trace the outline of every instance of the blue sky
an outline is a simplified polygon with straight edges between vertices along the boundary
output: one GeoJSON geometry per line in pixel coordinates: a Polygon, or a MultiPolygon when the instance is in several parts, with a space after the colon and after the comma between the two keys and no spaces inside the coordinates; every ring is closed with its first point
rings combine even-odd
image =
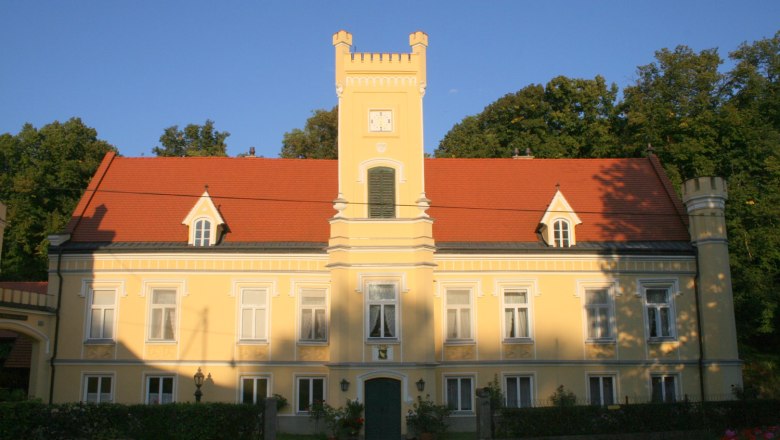
{"type": "Polygon", "coordinates": [[[277,157],[285,131],[302,127],[313,110],[335,106],[332,34],[342,28],[353,34],[353,48],[359,52],[409,52],[408,34],[420,29],[429,35],[427,92],[424,99],[425,149],[431,153],[445,133],[465,116],[475,114],[500,97],[532,83],[545,83],[557,75],[590,79],[599,73],[622,89],[634,81],[637,66],[651,63],[655,50],[685,44],[697,51],[716,47],[724,58],[741,43],[773,36],[780,28],[780,1],[628,1],[378,1],[172,1],[118,0],[68,1],[0,0],[0,133],[18,133],[25,121],[37,126],[77,116],[126,156],[150,155],[165,127],[215,120],[216,129],[232,133],[227,140],[231,157],[255,145],[258,155],[277,157]]]}

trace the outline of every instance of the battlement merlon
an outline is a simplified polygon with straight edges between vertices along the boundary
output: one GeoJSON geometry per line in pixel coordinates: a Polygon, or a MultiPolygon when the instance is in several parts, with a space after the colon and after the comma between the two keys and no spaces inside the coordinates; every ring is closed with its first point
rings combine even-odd
{"type": "Polygon", "coordinates": [[[345,79],[347,75],[386,75],[390,74],[413,75],[416,79],[415,83],[424,88],[426,83],[426,51],[428,43],[428,35],[421,31],[417,31],[409,35],[409,41],[412,49],[412,53],[351,53],[353,35],[343,29],[333,35],[333,44],[335,48],[335,74],[337,93],[341,93],[346,83],[345,79]]]}

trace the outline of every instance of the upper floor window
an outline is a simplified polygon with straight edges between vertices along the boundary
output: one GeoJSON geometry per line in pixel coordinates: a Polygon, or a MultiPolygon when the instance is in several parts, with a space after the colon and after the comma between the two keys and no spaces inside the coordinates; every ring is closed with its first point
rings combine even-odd
{"type": "Polygon", "coordinates": [[[614,334],[612,316],[612,302],[609,288],[585,288],[585,308],[587,324],[587,339],[592,341],[605,340],[614,340],[614,334]]]}
{"type": "Polygon", "coordinates": [[[449,408],[454,411],[473,411],[472,397],[474,394],[473,385],[473,381],[471,377],[447,377],[445,381],[446,391],[446,403],[449,408]]]}
{"type": "Polygon", "coordinates": [[[368,182],[368,218],[395,218],[395,169],[388,167],[374,167],[367,170],[368,182]]]}
{"type": "Polygon", "coordinates": [[[86,375],[84,378],[84,386],[83,401],[89,403],[113,403],[113,375],[86,375]]]}
{"type": "Polygon", "coordinates": [[[300,340],[306,342],[326,342],[328,333],[328,326],[326,310],[326,289],[303,289],[300,295],[300,340]]]}
{"type": "Polygon", "coordinates": [[[90,293],[90,310],[88,320],[88,339],[103,339],[110,340],[114,338],[116,298],[116,290],[92,290],[90,293]]]}
{"type": "Polygon", "coordinates": [[[648,338],[653,339],[671,339],[675,337],[675,323],[674,310],[671,297],[672,293],[672,286],[668,285],[653,284],[643,286],[646,314],[648,338]]]}
{"type": "Polygon", "coordinates": [[[240,294],[240,311],[241,319],[240,330],[240,339],[245,340],[265,340],[267,337],[267,332],[268,312],[267,308],[268,302],[268,293],[267,289],[251,288],[242,288],[240,294]]]}
{"type": "Polygon", "coordinates": [[[554,235],[553,238],[555,247],[570,247],[570,226],[568,221],[561,219],[556,219],[553,224],[553,231],[554,235]]]}
{"type": "Polygon", "coordinates": [[[467,340],[472,339],[471,308],[471,290],[459,289],[446,290],[446,338],[448,341],[459,340],[467,340]]]}
{"type": "Polygon", "coordinates": [[[611,375],[592,375],[588,377],[589,385],[589,394],[590,404],[604,406],[616,404],[615,376],[611,375]]]}
{"type": "Polygon", "coordinates": [[[398,288],[397,284],[383,283],[368,283],[368,290],[367,306],[368,316],[368,332],[369,338],[398,338],[397,330],[398,288]]]}
{"type": "Polygon", "coordinates": [[[176,337],[175,331],[176,323],[177,301],[177,291],[173,289],[153,289],[151,295],[150,313],[151,317],[149,327],[149,339],[156,341],[174,341],[176,337]]]}
{"type": "Polygon", "coordinates": [[[504,315],[504,338],[509,339],[530,338],[529,307],[529,293],[527,289],[513,289],[505,289],[503,293],[504,315]]]}
{"type": "Polygon", "coordinates": [[[212,242],[212,237],[211,222],[207,219],[199,219],[195,221],[194,234],[194,246],[210,246],[212,242]]]}
{"type": "Polygon", "coordinates": [[[532,388],[532,377],[528,375],[513,375],[505,377],[505,390],[506,406],[510,408],[524,408],[532,406],[532,397],[533,393],[532,388]]]}

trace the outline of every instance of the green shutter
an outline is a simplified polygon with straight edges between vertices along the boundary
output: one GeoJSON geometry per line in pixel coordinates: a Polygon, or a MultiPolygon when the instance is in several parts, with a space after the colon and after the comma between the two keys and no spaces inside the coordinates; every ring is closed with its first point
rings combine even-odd
{"type": "Polygon", "coordinates": [[[368,202],[369,206],[368,213],[369,218],[395,218],[395,173],[394,169],[387,167],[376,167],[368,170],[368,202]]]}

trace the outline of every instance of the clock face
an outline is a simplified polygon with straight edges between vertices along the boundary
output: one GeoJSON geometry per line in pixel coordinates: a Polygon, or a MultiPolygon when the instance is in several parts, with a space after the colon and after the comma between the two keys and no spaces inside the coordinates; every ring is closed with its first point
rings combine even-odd
{"type": "Polygon", "coordinates": [[[369,113],[369,131],[374,132],[391,132],[393,128],[393,115],[391,110],[371,110],[369,113]]]}

